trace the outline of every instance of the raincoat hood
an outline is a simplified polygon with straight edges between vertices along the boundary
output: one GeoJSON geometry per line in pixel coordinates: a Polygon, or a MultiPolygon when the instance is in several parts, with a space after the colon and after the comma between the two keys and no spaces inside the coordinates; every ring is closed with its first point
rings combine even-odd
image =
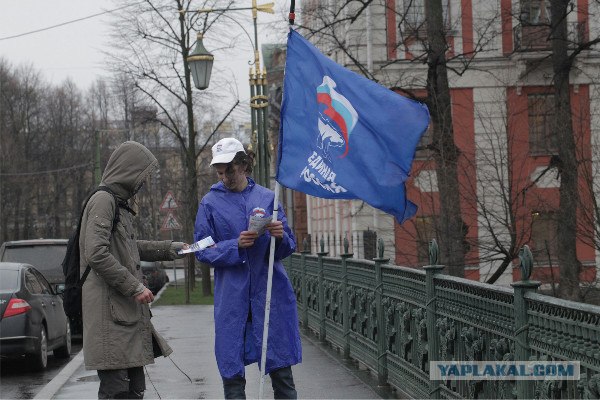
{"type": "Polygon", "coordinates": [[[133,196],[145,180],[158,166],[158,162],[155,156],[146,147],[139,143],[134,141],[128,141],[121,144],[111,155],[103,173],[101,185],[109,187],[119,198],[127,200],[133,196]]]}

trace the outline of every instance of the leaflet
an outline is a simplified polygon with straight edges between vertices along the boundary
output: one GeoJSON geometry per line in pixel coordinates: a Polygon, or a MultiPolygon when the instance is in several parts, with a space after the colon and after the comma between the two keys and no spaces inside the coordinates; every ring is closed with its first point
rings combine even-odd
{"type": "Polygon", "coordinates": [[[214,239],[210,236],[207,237],[193,244],[187,249],[183,249],[178,251],[178,254],[184,254],[199,251],[211,246],[215,244],[214,239]]]}
{"type": "Polygon", "coordinates": [[[253,231],[257,232],[259,236],[263,234],[266,230],[266,226],[271,220],[271,216],[267,215],[265,209],[257,207],[252,210],[249,221],[248,231],[253,231]]]}

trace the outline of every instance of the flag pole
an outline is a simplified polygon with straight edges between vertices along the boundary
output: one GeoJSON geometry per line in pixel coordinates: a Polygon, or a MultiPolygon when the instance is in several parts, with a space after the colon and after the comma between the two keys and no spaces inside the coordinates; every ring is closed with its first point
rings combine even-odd
{"type": "MultiPolygon", "coordinates": [[[[266,357],[268,340],[268,336],[270,312],[270,308],[272,284],[273,269],[274,263],[275,244],[276,238],[271,236],[269,260],[268,271],[267,288],[265,306],[265,312],[263,330],[261,364],[261,373],[258,400],[262,399],[264,382],[266,369],[266,357]]],[[[272,220],[272,222],[276,222],[278,213],[278,202],[280,187],[279,183],[276,180],[274,194],[275,192],[272,220]]]]}
{"type": "MultiPolygon", "coordinates": [[[[266,373],[266,360],[268,340],[268,336],[270,312],[270,308],[272,285],[273,268],[274,264],[275,242],[276,241],[275,237],[271,237],[269,259],[267,286],[265,305],[265,312],[263,330],[260,379],[258,399],[262,400],[264,383],[266,373]]],[[[274,200],[272,222],[277,222],[280,185],[276,179],[275,183],[274,194],[274,200]]],[[[294,23],[295,17],[295,0],[291,0],[290,5],[289,20],[290,30],[294,23]]]]}

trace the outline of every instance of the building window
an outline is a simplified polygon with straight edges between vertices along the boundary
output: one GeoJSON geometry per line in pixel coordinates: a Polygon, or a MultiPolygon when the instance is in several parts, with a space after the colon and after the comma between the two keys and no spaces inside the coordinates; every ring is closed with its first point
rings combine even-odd
{"type": "Polygon", "coordinates": [[[557,154],[557,147],[556,138],[552,130],[552,121],[555,107],[553,94],[537,94],[528,96],[529,139],[530,153],[535,155],[548,154],[557,154]]]}
{"type": "MultiPolygon", "coordinates": [[[[426,27],[425,8],[425,0],[404,0],[403,2],[404,30],[410,32],[418,32],[421,36],[426,35],[427,25],[426,27]]],[[[448,31],[450,28],[450,0],[442,0],[444,26],[448,31]]]]}
{"type": "Polygon", "coordinates": [[[436,238],[435,232],[434,216],[420,216],[415,218],[417,251],[417,263],[420,265],[429,265],[429,243],[431,240],[436,238]]]}
{"type": "Polygon", "coordinates": [[[532,252],[535,261],[539,264],[547,265],[551,261],[557,260],[558,256],[557,231],[557,227],[556,214],[553,212],[532,212],[532,225],[531,240],[533,247],[532,252]]]}
{"type": "Polygon", "coordinates": [[[528,0],[522,2],[522,17],[521,17],[523,25],[533,25],[550,24],[551,18],[551,4],[550,0],[528,0]]]}

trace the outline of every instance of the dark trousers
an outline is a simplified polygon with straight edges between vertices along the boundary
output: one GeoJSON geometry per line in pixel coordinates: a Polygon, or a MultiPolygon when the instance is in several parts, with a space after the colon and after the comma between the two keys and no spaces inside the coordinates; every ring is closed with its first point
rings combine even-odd
{"type": "Polygon", "coordinates": [[[100,384],[98,394],[98,399],[143,399],[145,388],[145,377],[143,367],[133,367],[135,368],[108,370],[98,370],[97,372],[100,379],[100,384]]]}
{"type": "MultiPolygon", "coordinates": [[[[271,378],[275,399],[297,399],[297,393],[295,389],[291,367],[287,367],[273,371],[269,374],[271,378]]],[[[223,378],[224,394],[225,399],[246,399],[245,390],[246,379],[242,376],[238,376],[228,379],[223,378]]]]}

